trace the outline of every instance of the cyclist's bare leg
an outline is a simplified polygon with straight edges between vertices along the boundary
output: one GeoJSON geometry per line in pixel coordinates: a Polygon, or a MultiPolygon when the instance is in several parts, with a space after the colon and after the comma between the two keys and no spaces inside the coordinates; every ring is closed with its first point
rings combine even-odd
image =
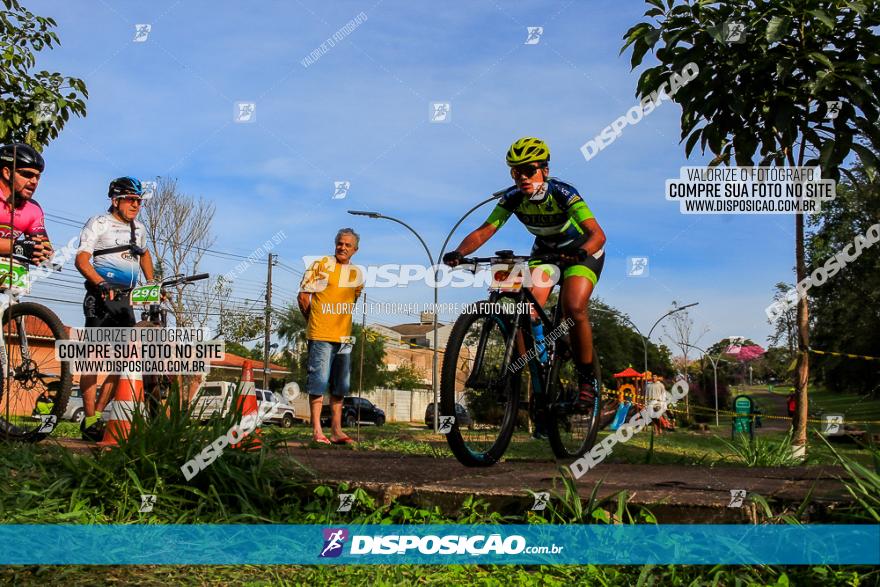
{"type": "Polygon", "coordinates": [[[119,375],[108,375],[103,383],[99,399],[95,407],[95,412],[101,414],[111,399],[119,379],[119,375]]]}
{"type": "Polygon", "coordinates": [[[573,352],[578,363],[587,364],[592,363],[593,355],[593,342],[591,326],[589,321],[588,306],[590,297],[594,287],[593,283],[585,277],[576,275],[565,278],[565,286],[562,291],[563,315],[574,320],[574,324],[571,328],[573,352]]]}
{"type": "Polygon", "coordinates": [[[96,401],[97,374],[83,374],[80,378],[80,385],[82,392],[82,402],[85,416],[88,417],[95,415],[96,401]]]}
{"type": "MultiPolygon", "coordinates": [[[[548,277],[539,266],[532,269],[531,275],[533,286],[529,289],[542,309],[545,306],[553,287],[548,277]]],[[[532,319],[537,319],[538,315],[536,310],[533,308],[531,313],[532,319]]]]}

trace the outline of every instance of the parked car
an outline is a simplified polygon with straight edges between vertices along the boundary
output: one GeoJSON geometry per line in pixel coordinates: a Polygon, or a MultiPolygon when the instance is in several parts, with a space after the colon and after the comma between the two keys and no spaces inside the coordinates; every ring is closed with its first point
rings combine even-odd
{"type": "Polygon", "coordinates": [[[194,398],[194,404],[192,414],[193,418],[204,421],[212,418],[221,416],[227,412],[236,387],[235,383],[220,381],[209,381],[203,383],[199,388],[194,398]]]}
{"type": "MultiPolygon", "coordinates": [[[[460,427],[464,427],[473,428],[473,421],[466,407],[459,403],[455,403],[455,413],[456,421],[460,427]]],[[[425,418],[426,427],[433,428],[434,424],[434,414],[435,404],[431,403],[426,407],[425,418]]]]}
{"type": "MultiPolygon", "coordinates": [[[[343,426],[352,427],[359,423],[371,423],[377,426],[382,426],[386,420],[384,411],[378,408],[368,400],[360,397],[347,397],[343,398],[342,419],[343,426]]],[[[325,426],[330,425],[331,411],[330,405],[323,405],[321,412],[321,424],[325,426]]]]}
{"type": "Polygon", "coordinates": [[[271,405],[276,404],[274,409],[263,422],[279,425],[285,428],[289,428],[293,426],[296,418],[294,407],[290,405],[282,395],[274,393],[268,390],[255,389],[255,393],[257,398],[258,408],[262,414],[263,410],[269,411],[271,405]]]}
{"type": "MultiPolygon", "coordinates": [[[[236,388],[236,383],[216,381],[202,383],[195,397],[195,404],[192,417],[203,421],[215,417],[225,415],[231,407],[232,398],[236,388]]],[[[276,424],[286,428],[293,426],[296,418],[295,409],[288,403],[284,397],[267,390],[254,389],[257,400],[258,409],[269,409],[265,404],[278,404],[275,409],[263,422],[269,424],[276,424]]]]}
{"type": "Polygon", "coordinates": [[[82,393],[80,387],[75,385],[71,388],[71,392],[68,401],[66,409],[62,417],[62,419],[71,421],[78,424],[84,419],[84,411],[82,397],[82,393]]]}

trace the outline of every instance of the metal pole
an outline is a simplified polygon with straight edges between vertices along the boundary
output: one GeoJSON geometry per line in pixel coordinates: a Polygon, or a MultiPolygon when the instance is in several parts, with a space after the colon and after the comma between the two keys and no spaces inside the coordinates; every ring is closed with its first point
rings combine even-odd
{"type": "Polygon", "coordinates": [[[709,357],[712,361],[713,367],[714,380],[715,410],[716,422],[716,426],[719,426],[718,398],[717,370],[717,364],[715,360],[709,357]]]}
{"type": "Polygon", "coordinates": [[[271,326],[272,281],[272,267],[277,256],[269,252],[267,260],[267,281],[265,301],[265,314],[264,337],[263,360],[263,382],[262,386],[264,390],[268,389],[269,373],[270,373],[269,362],[271,326]]]}
{"type": "MultiPolygon", "coordinates": [[[[433,326],[433,340],[432,385],[434,393],[435,405],[435,432],[439,430],[438,401],[438,355],[437,344],[438,344],[436,303],[437,297],[436,276],[435,274],[434,294],[435,306],[434,306],[432,326],[433,326]]],[[[427,245],[420,235],[410,226],[401,220],[376,212],[359,211],[349,210],[348,214],[366,216],[373,218],[379,218],[386,219],[399,224],[403,226],[416,236],[423,247],[429,259],[430,266],[434,268],[434,259],[427,245]]]]}
{"type": "MultiPolygon", "coordinates": [[[[362,386],[365,348],[368,341],[366,333],[366,301],[367,297],[364,293],[364,309],[362,317],[361,348],[359,367],[358,396],[362,398],[362,386]]],[[[356,438],[359,443],[360,441],[360,402],[358,402],[358,419],[356,427],[356,438]]]]}
{"type": "Polygon", "coordinates": [[[710,361],[713,367],[714,389],[715,417],[717,427],[719,424],[718,397],[717,370],[717,359],[709,355],[707,351],[695,345],[687,343],[680,342],[679,345],[693,348],[704,354],[710,361]]]}
{"type": "MultiPolygon", "coordinates": [[[[455,231],[469,215],[484,205],[499,198],[504,194],[506,190],[502,190],[495,193],[490,197],[480,202],[467,211],[456,223],[447,235],[444,241],[438,256],[438,263],[442,260],[446,247],[455,231]]],[[[439,270],[435,267],[434,278],[434,296],[435,326],[434,331],[435,335],[434,342],[434,381],[437,381],[437,374],[436,370],[437,356],[438,351],[437,347],[436,328],[436,311],[438,304],[439,289],[437,287],[437,275],[439,270]]],[[[434,432],[439,434],[439,387],[435,384],[433,389],[434,395],[434,432]]]]}
{"type": "MultiPolygon", "coordinates": [[[[434,271],[433,317],[432,324],[433,329],[432,378],[432,384],[434,408],[434,432],[439,433],[439,385],[438,362],[438,320],[437,313],[439,292],[436,284],[438,271],[433,258],[425,242],[414,229],[404,222],[377,212],[348,210],[348,214],[366,216],[372,218],[383,218],[395,222],[404,226],[417,237],[428,255],[430,263],[434,271]]],[[[506,190],[502,190],[495,193],[489,198],[479,203],[466,212],[453,227],[445,239],[437,261],[441,260],[446,247],[453,233],[470,214],[487,203],[501,197],[506,190]]]]}
{"type": "MultiPolygon", "coordinates": [[[[435,432],[439,431],[439,399],[438,356],[438,339],[437,300],[438,292],[436,284],[436,274],[435,272],[434,293],[434,305],[432,313],[433,342],[432,365],[432,387],[434,395],[435,409],[434,408],[435,420],[435,432]]],[[[404,222],[398,219],[379,214],[377,217],[386,219],[402,225],[415,235],[424,248],[429,260],[431,267],[435,265],[433,256],[424,240],[413,228],[404,222]]]]}

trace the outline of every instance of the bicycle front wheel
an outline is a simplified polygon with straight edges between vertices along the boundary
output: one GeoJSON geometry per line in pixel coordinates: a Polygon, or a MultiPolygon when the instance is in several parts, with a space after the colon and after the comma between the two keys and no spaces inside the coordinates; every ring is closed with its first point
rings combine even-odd
{"type": "Polygon", "coordinates": [[[597,437],[602,407],[601,373],[598,356],[594,348],[592,363],[595,377],[601,388],[596,390],[594,405],[584,413],[576,412],[570,407],[578,393],[578,381],[576,369],[573,360],[567,355],[558,357],[551,381],[550,397],[556,398],[547,416],[548,424],[548,438],[553,451],[557,458],[565,460],[579,458],[593,447],[597,437]]]}
{"type": "Polygon", "coordinates": [[[65,413],[72,386],[72,377],[69,363],[57,361],[55,357],[55,341],[67,338],[63,324],[53,312],[40,304],[25,302],[12,304],[2,315],[5,358],[8,369],[0,371],[0,439],[29,442],[38,442],[50,434],[61,420],[65,413]]]}
{"type": "Polygon", "coordinates": [[[508,447],[516,425],[521,385],[521,371],[508,368],[516,352],[506,352],[516,333],[510,315],[493,313],[488,302],[479,302],[456,320],[449,337],[442,365],[440,414],[441,426],[446,418],[454,415],[454,422],[446,435],[447,442],[457,459],[466,466],[483,467],[496,463],[508,447]]]}

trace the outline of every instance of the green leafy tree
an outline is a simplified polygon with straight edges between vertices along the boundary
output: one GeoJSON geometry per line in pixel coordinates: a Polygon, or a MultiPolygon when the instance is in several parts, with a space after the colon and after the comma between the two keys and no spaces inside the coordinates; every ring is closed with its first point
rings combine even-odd
{"type": "MultiPolygon", "coordinates": [[[[813,348],[820,350],[871,356],[877,356],[880,348],[880,314],[876,311],[880,306],[880,242],[866,247],[866,234],[871,226],[880,223],[880,181],[870,181],[864,172],[856,170],[853,181],[840,184],[837,199],[824,205],[821,217],[813,220],[816,230],[808,241],[808,256],[811,269],[825,266],[826,262],[842,251],[849,255],[862,248],[861,255],[845,264],[825,285],[810,287],[809,294],[813,309],[811,327],[813,348]],[[854,244],[855,239],[861,239],[861,248],[854,244]]],[[[874,394],[880,397],[880,362],[829,355],[812,355],[815,365],[814,378],[832,390],[874,394]]]]}
{"type": "MultiPolygon", "coordinates": [[[[782,312],[776,320],[771,322],[774,329],[773,333],[767,338],[771,346],[781,346],[787,349],[793,358],[795,355],[797,346],[797,317],[795,308],[790,308],[782,312]]],[[[791,285],[783,282],[778,282],[775,286],[775,291],[773,299],[774,302],[783,302],[788,299],[790,292],[795,288],[791,285]]]]}
{"type": "MultiPolygon", "coordinates": [[[[606,388],[613,388],[617,385],[612,375],[630,366],[641,372],[644,368],[644,347],[641,336],[628,324],[629,317],[597,298],[590,301],[590,317],[595,345],[602,369],[602,379],[606,388]]],[[[647,345],[648,355],[648,369],[664,377],[671,377],[674,373],[669,349],[663,345],[658,346],[649,341],[647,345]]]]}
{"type": "Polygon", "coordinates": [[[45,49],[50,49],[61,43],[54,29],[57,23],[51,18],[37,16],[22,6],[18,0],[3,0],[3,9],[0,13],[0,107],[0,144],[16,141],[26,142],[38,148],[44,146],[57,137],[70,115],[83,116],[87,113],[84,99],[88,96],[85,84],[81,79],[43,70],[35,72],[36,54],[45,49]]]}
{"type": "Polygon", "coordinates": [[[360,324],[352,324],[352,334],[356,339],[352,352],[351,362],[352,366],[350,383],[352,392],[367,391],[387,384],[388,372],[384,363],[385,351],[383,339],[374,331],[367,327],[366,334],[360,324]],[[363,352],[363,369],[361,369],[362,354],[363,352]]]}
{"type": "Polygon", "coordinates": [[[769,347],[763,356],[756,360],[753,364],[755,379],[769,383],[784,384],[792,381],[790,367],[794,356],[787,348],[779,347],[769,347]]]}
{"type": "Polygon", "coordinates": [[[295,303],[291,303],[278,318],[277,331],[278,336],[285,340],[288,346],[293,348],[300,347],[306,342],[307,321],[295,303]]]}
{"type": "Polygon", "coordinates": [[[235,341],[230,340],[226,340],[224,346],[225,352],[234,354],[242,357],[249,358],[251,355],[251,350],[246,348],[245,346],[235,341]]]}
{"type": "MultiPolygon", "coordinates": [[[[637,83],[637,93],[643,100],[664,86],[678,88],[671,99],[682,106],[681,135],[688,157],[697,144],[714,155],[713,164],[751,166],[757,157],[760,165],[788,166],[821,165],[823,177],[838,179],[845,159],[855,151],[870,178],[876,176],[880,137],[877,121],[880,114],[880,74],[880,40],[875,30],[880,22],[880,6],[877,2],[802,0],[732,0],[720,3],[697,0],[646,0],[649,7],[645,14],[652,21],[638,23],[626,32],[622,52],[632,46],[631,66],[639,66],[650,49],[660,63],[643,71],[637,83]],[[724,37],[732,20],[745,24],[746,43],[731,43],[724,37]],[[680,74],[691,63],[698,65],[700,73],[683,86],[680,74]],[[829,101],[842,101],[842,109],[833,121],[827,118],[829,101]]],[[[793,444],[806,445],[809,321],[807,300],[800,300],[797,308],[798,346],[797,384],[798,404],[793,444]]],[[[806,278],[803,214],[795,215],[795,265],[797,282],[806,278]]]]}
{"type": "Polygon", "coordinates": [[[413,390],[424,386],[423,385],[425,374],[422,370],[416,367],[411,363],[405,363],[398,366],[396,370],[388,372],[387,384],[390,388],[404,390],[413,390]]]}

